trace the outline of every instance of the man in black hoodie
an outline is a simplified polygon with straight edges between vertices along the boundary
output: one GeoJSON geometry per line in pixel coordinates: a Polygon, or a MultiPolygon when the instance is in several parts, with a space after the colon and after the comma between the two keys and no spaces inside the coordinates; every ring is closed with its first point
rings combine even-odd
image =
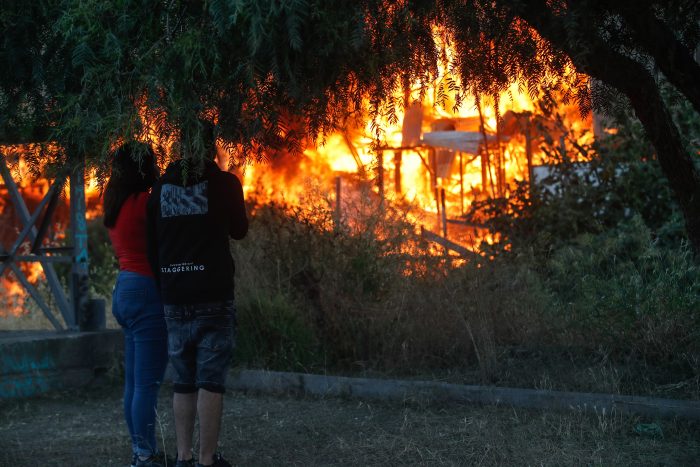
{"type": "Polygon", "coordinates": [[[216,150],[213,128],[205,124],[210,144],[203,168],[192,161],[180,160],[170,164],[161,179],[154,187],[148,203],[148,237],[149,261],[160,283],[168,332],[168,351],[175,373],[173,404],[177,442],[177,467],[192,467],[192,441],[196,413],[200,422],[199,466],[231,467],[216,451],[221,421],[226,373],[232,356],[235,321],[234,286],[234,263],[230,253],[229,238],[240,240],[247,234],[248,226],[241,183],[235,175],[220,170],[214,161],[216,150]]]}

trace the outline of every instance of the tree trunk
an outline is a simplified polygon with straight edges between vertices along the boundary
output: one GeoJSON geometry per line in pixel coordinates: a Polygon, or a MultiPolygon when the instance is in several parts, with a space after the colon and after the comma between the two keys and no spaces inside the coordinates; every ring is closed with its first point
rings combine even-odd
{"type": "Polygon", "coordinates": [[[680,135],[669,114],[653,80],[648,74],[640,79],[639,85],[624,91],[629,98],[637,116],[642,123],[652,143],[656,149],[659,162],[678,200],[684,216],[687,232],[690,240],[696,253],[700,253],[700,178],[691,158],[683,146],[680,135]]]}

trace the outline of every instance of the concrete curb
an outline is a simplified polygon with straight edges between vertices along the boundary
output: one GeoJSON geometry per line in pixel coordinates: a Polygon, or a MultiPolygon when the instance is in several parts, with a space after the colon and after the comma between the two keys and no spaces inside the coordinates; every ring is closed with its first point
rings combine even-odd
{"type": "Polygon", "coordinates": [[[492,405],[503,405],[530,409],[579,410],[590,412],[613,412],[642,415],[651,417],[676,418],[700,420],[700,402],[635,396],[584,393],[452,384],[441,382],[358,378],[253,370],[243,370],[230,375],[227,388],[238,391],[249,391],[270,394],[293,393],[323,397],[344,397],[390,401],[407,401],[431,403],[440,402],[451,402],[492,405]]]}
{"type": "Polygon", "coordinates": [[[96,380],[96,376],[103,373],[114,365],[116,356],[123,351],[124,338],[121,330],[105,330],[94,332],[71,332],[37,331],[20,332],[10,331],[0,332],[0,400],[34,396],[57,390],[82,387],[96,380]]]}

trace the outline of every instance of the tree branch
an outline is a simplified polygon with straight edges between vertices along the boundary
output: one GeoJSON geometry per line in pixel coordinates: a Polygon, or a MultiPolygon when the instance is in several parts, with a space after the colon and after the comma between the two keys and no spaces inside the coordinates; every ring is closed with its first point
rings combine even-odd
{"type": "Polygon", "coordinates": [[[679,133],[665,105],[652,76],[642,64],[615,51],[591,30],[586,27],[578,28],[564,21],[562,16],[555,15],[544,0],[513,1],[505,0],[495,0],[503,6],[512,9],[554,46],[564,51],[579,70],[608,84],[625,93],[656,150],[659,162],[682,208],[689,238],[696,252],[700,252],[700,178],[690,156],[683,147],[679,133]]]}
{"type": "Polygon", "coordinates": [[[641,8],[637,5],[631,7],[625,4],[613,6],[620,13],[629,27],[634,38],[642,48],[646,52],[654,58],[660,69],[671,83],[689,99],[696,111],[700,114],[700,65],[693,59],[693,52],[680,41],[666,23],[657,18],[649,8],[641,8]]]}

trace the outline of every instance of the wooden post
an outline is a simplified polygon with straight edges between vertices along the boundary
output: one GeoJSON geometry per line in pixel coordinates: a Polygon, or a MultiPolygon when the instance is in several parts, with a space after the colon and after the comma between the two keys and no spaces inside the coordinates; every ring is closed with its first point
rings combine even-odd
{"type": "Polygon", "coordinates": [[[399,196],[402,192],[401,168],[402,162],[402,150],[398,150],[394,152],[394,158],[395,172],[394,177],[395,189],[395,193],[399,196]]]}
{"type": "Polygon", "coordinates": [[[488,144],[488,140],[485,127],[485,121],[482,110],[479,96],[476,96],[476,104],[480,120],[480,129],[483,140],[483,151],[481,155],[482,177],[482,188],[485,194],[488,196],[490,190],[490,194],[493,195],[493,182],[490,167],[490,157],[488,144]]]}
{"type": "Polygon", "coordinates": [[[339,230],[341,225],[341,217],[342,213],[341,208],[341,189],[342,185],[340,176],[336,176],[335,181],[335,190],[336,194],[335,201],[335,215],[334,221],[336,230],[339,230]]]}
{"type": "Polygon", "coordinates": [[[463,217],[465,213],[464,202],[464,195],[463,172],[463,157],[462,152],[459,152],[459,163],[460,167],[459,171],[460,181],[460,212],[463,217]]]}
{"type": "Polygon", "coordinates": [[[447,228],[447,217],[446,210],[445,189],[441,187],[440,194],[441,198],[442,218],[442,227],[443,235],[446,239],[448,237],[447,228]]]}
{"type": "Polygon", "coordinates": [[[88,320],[89,293],[88,274],[88,242],[86,214],[85,188],[84,177],[84,163],[81,158],[73,169],[70,176],[70,197],[71,233],[74,250],[70,284],[70,292],[74,321],[79,327],[88,320]]]}
{"type": "Polygon", "coordinates": [[[524,128],[525,144],[526,156],[527,162],[528,180],[530,194],[532,192],[534,180],[533,182],[532,152],[532,141],[531,122],[529,117],[527,115],[524,128]]]}
{"type": "Polygon", "coordinates": [[[502,198],[505,194],[505,187],[506,183],[505,176],[505,163],[503,149],[501,144],[500,125],[500,102],[498,94],[494,94],[494,105],[496,121],[496,139],[497,149],[496,156],[497,186],[498,196],[502,198]]]}
{"type": "Polygon", "coordinates": [[[440,206],[440,202],[438,184],[436,172],[436,157],[435,150],[431,148],[429,151],[429,164],[431,169],[430,172],[430,179],[431,187],[433,191],[436,204],[437,214],[437,228],[439,232],[439,229],[441,220],[440,213],[441,211],[440,206]]]}
{"type": "Polygon", "coordinates": [[[568,158],[567,155],[566,142],[565,135],[561,135],[560,138],[560,148],[562,159],[562,161],[564,161],[568,158]]]}
{"type": "Polygon", "coordinates": [[[377,153],[377,181],[378,191],[380,199],[380,209],[383,209],[385,197],[384,192],[384,174],[383,159],[384,152],[380,149],[377,153]]]}
{"type": "Polygon", "coordinates": [[[482,188],[484,195],[488,195],[489,191],[488,176],[488,163],[489,165],[487,149],[486,151],[485,147],[481,152],[480,157],[481,162],[482,180],[482,188]]]}

